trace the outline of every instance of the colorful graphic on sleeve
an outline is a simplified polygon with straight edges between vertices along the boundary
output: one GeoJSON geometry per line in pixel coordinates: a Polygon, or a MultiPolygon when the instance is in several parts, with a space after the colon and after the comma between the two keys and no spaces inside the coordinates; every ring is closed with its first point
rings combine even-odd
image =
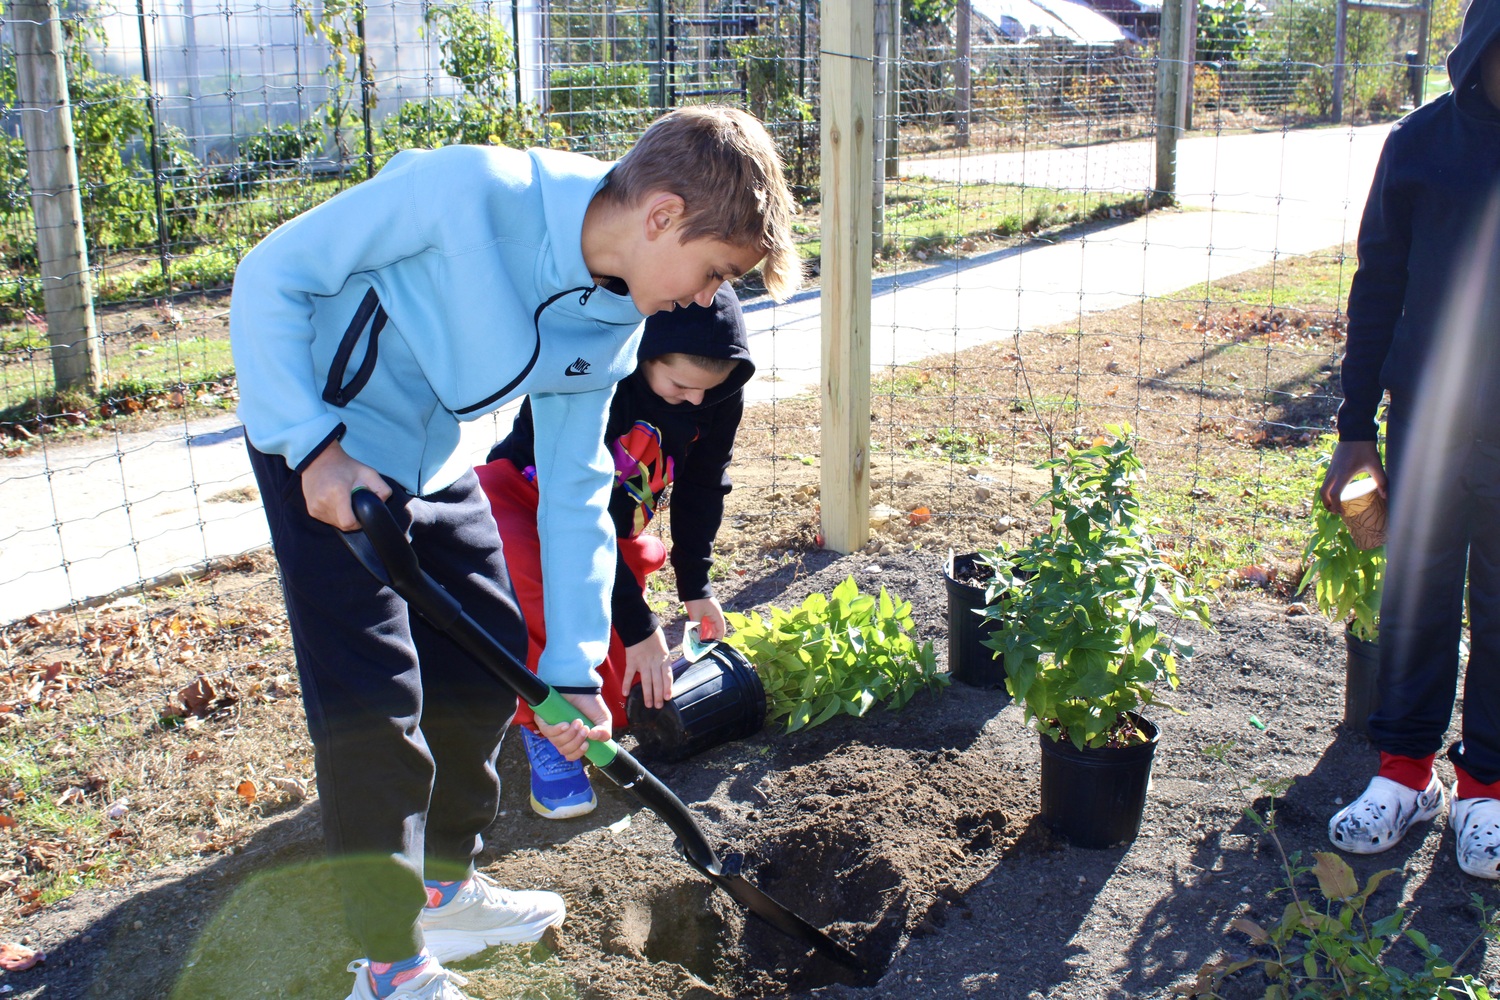
{"type": "Polygon", "coordinates": [[[654,516],[656,499],[672,480],[674,464],[672,458],[662,453],[660,431],[645,421],[637,421],[629,431],[611,444],[615,465],[617,482],[636,502],[631,538],[641,533],[654,516]]]}

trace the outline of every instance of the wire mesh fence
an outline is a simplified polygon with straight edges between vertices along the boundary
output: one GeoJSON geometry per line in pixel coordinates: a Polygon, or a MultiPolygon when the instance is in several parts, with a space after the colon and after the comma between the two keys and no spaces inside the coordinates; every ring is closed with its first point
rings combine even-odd
{"type": "MultiPolygon", "coordinates": [[[[41,758],[78,727],[97,727],[121,774],[137,768],[144,734],[220,711],[244,715],[296,693],[271,564],[261,554],[267,533],[233,413],[237,396],[226,334],[230,286],[236,261],[273,227],[367,176],[400,149],[460,142],[557,145],[612,159],[662,109],[706,100],[745,106],[769,123],[803,206],[796,228],[814,276],[825,236],[819,188],[820,36],[816,3],[682,0],[443,4],[420,2],[282,4],[143,2],[65,10],[63,23],[98,362],[95,386],[59,387],[52,358],[67,337],[49,329],[17,88],[17,25],[8,7],[0,42],[0,445],[0,648],[9,752],[41,758]]],[[[1132,424],[1146,465],[1145,499],[1177,564],[1208,585],[1287,587],[1306,535],[1321,436],[1331,427],[1354,230],[1385,127],[1424,84],[1430,99],[1444,83],[1406,58],[1419,45],[1417,15],[1348,10],[1343,126],[1306,130],[1332,114],[1334,4],[1325,0],[1223,0],[1197,8],[1189,103],[1163,126],[1156,95],[1159,73],[1182,58],[1158,52],[1159,6],[1096,11],[1063,1],[1003,5],[972,0],[965,32],[941,3],[881,4],[872,327],[869,553],[916,548],[932,553],[991,547],[1042,523],[1040,458],[1132,424]],[[1178,130],[1176,208],[1151,209],[1161,128],[1178,130]]],[[[794,559],[819,538],[819,297],[815,288],[778,307],[750,279],[742,291],[759,371],[741,434],[715,576],[730,580],[794,559]]],[[[463,445],[478,461],[510,424],[508,411],[471,426],[463,445]]],[[[124,793],[113,786],[84,792],[102,810],[124,793]]],[[[1452,43],[1433,19],[1431,52],[1452,43]]],[[[282,769],[304,782],[311,765],[282,769]]]]}

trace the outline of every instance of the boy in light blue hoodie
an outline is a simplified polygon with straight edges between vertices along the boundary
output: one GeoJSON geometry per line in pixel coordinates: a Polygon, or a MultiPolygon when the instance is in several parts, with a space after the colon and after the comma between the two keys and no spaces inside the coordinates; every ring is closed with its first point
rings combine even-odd
{"type": "Polygon", "coordinates": [[[531,942],[564,918],[563,900],[551,892],[505,890],[474,869],[484,831],[498,815],[499,783],[494,764],[516,701],[498,681],[363,570],[341,543],[339,532],[357,528],[348,495],[361,486],[385,499],[430,573],[498,640],[524,661],[528,637],[512,592],[498,534],[475,474],[457,450],[460,424],[528,394],[536,421],[536,463],[543,483],[537,522],[546,579],[567,582],[543,595],[550,640],[537,670],[595,725],[538,726],[570,760],[612,732],[595,667],[606,658],[615,554],[608,500],[615,470],[602,441],[614,384],[632,370],[644,316],[680,305],[711,302],[720,284],[760,264],[767,288],[778,299],[796,288],[800,273],[790,236],[791,200],[774,147],[760,122],[733,108],[698,107],[669,112],[615,165],[556,150],[461,147],[398,153],[378,175],[280,227],[247,255],[236,273],[230,327],[249,449],[281,570],[315,758],[325,838],[336,865],[351,926],[363,948],[349,1000],[460,1000],[459,978],[442,967],[494,944],[531,942]]]}

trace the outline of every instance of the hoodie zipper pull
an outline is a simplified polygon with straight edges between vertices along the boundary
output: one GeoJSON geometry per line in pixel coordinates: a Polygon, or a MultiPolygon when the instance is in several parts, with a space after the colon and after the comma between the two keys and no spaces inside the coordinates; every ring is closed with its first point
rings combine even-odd
{"type": "Polygon", "coordinates": [[[591,285],[583,290],[578,302],[580,306],[586,306],[588,300],[597,289],[599,285],[591,285]]]}

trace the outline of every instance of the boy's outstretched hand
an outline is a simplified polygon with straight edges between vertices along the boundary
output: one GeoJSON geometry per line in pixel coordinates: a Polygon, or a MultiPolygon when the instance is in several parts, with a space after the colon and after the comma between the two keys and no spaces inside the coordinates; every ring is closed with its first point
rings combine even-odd
{"type": "Polygon", "coordinates": [[[672,681],[670,650],[662,630],[659,626],[652,635],[626,649],[626,662],[621,693],[627,697],[636,677],[640,678],[644,706],[659,710],[671,695],[672,681]]]}
{"type": "Polygon", "coordinates": [[[558,725],[553,725],[536,716],[534,722],[539,732],[550,740],[558,751],[571,761],[580,759],[586,751],[589,741],[604,742],[612,738],[612,722],[611,715],[602,696],[598,694],[562,693],[562,697],[589,719],[603,721],[590,726],[577,719],[558,725]]]}
{"type": "Polygon", "coordinates": [[[1331,513],[1342,514],[1340,495],[1349,482],[1360,472],[1368,472],[1375,481],[1378,492],[1382,498],[1387,498],[1387,479],[1375,441],[1341,441],[1335,447],[1319,493],[1323,504],[1331,513]]]}
{"type": "Polygon", "coordinates": [[[360,524],[354,516],[349,497],[355,487],[367,487],[384,501],[391,496],[392,490],[376,470],[349,457],[335,439],[302,472],[302,488],[308,514],[343,531],[360,530],[360,524]]]}

